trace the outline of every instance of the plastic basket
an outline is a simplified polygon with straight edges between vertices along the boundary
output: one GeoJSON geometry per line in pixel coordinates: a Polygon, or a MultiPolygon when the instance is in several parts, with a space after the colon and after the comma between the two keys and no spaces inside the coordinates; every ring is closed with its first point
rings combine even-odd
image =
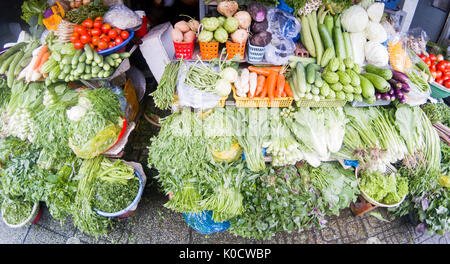
{"type": "Polygon", "coordinates": [[[219,42],[207,43],[199,41],[201,56],[202,60],[208,60],[216,58],[218,58],[219,46],[219,42]]]}
{"type": "Polygon", "coordinates": [[[450,89],[448,89],[445,87],[435,82],[431,82],[433,83],[430,83],[431,91],[431,97],[440,99],[441,98],[445,98],[449,96],[450,96],[450,89]]]}
{"type": "MultiPolygon", "coordinates": [[[[368,202],[372,204],[380,207],[384,207],[388,208],[395,207],[399,206],[405,199],[407,195],[404,196],[402,200],[398,203],[390,205],[385,204],[378,202],[365,193],[360,187],[359,180],[358,182],[358,186],[361,192],[361,194],[368,202]]],[[[385,175],[389,174],[394,173],[396,172],[395,168],[391,167],[392,166],[387,166],[387,171],[386,169],[385,175]]],[[[358,166],[355,170],[355,175],[357,179],[358,177],[359,171],[362,169],[358,166]]]]}
{"type": "Polygon", "coordinates": [[[345,106],[346,102],[346,101],[341,100],[329,99],[323,99],[318,101],[301,99],[302,100],[296,101],[296,105],[299,107],[341,107],[345,106]]]}
{"type": "Polygon", "coordinates": [[[250,98],[241,97],[237,96],[236,92],[236,88],[232,85],[233,95],[234,100],[235,99],[236,103],[236,107],[245,108],[266,107],[277,107],[282,108],[291,106],[294,99],[293,97],[274,98],[272,102],[271,102],[269,98],[254,98],[250,99],[250,98]]]}
{"type": "MultiPolygon", "coordinates": [[[[215,107],[219,107],[223,108],[225,105],[226,101],[228,97],[221,97],[221,98],[219,102],[215,107]]],[[[173,104],[179,104],[179,101],[177,93],[176,95],[175,93],[174,98],[173,104]]]]}
{"type": "Polygon", "coordinates": [[[206,211],[206,210],[199,213],[183,213],[184,218],[186,223],[199,233],[204,235],[208,235],[213,233],[220,232],[227,230],[231,226],[229,221],[219,222],[215,222],[212,218],[212,211],[206,211]]]}
{"type": "Polygon", "coordinates": [[[265,53],[265,47],[254,46],[250,44],[250,41],[248,44],[248,61],[251,62],[259,62],[263,60],[265,53]]]}
{"type": "Polygon", "coordinates": [[[120,211],[112,213],[106,213],[94,208],[94,209],[97,213],[98,214],[104,217],[124,217],[130,215],[133,211],[134,213],[134,208],[136,207],[140,200],[143,192],[144,186],[143,179],[139,172],[136,170],[134,171],[136,176],[139,180],[139,189],[137,194],[135,198],[131,204],[124,209],[120,211]]]}
{"type": "Polygon", "coordinates": [[[129,37],[120,44],[112,48],[107,49],[96,52],[100,55],[106,56],[107,55],[118,52],[121,52],[125,47],[131,40],[134,36],[134,31],[128,31],[129,33],[129,37]]]}
{"type": "Polygon", "coordinates": [[[242,43],[235,43],[228,41],[226,43],[227,59],[229,60],[233,59],[236,55],[240,55],[240,60],[243,60],[245,57],[246,42],[242,43]]]}
{"type": "Polygon", "coordinates": [[[5,219],[3,217],[3,221],[8,227],[15,228],[19,228],[24,226],[30,223],[35,223],[39,220],[40,216],[40,206],[39,202],[38,202],[34,204],[32,211],[29,217],[23,222],[19,224],[15,225],[7,223],[5,219]]]}
{"type": "Polygon", "coordinates": [[[185,43],[173,42],[174,43],[175,51],[176,58],[181,59],[191,59],[193,55],[195,39],[193,41],[189,43],[185,43]]]}

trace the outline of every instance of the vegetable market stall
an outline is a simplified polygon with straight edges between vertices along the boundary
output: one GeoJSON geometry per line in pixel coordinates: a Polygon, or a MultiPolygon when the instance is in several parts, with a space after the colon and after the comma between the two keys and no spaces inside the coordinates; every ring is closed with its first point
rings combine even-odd
{"type": "Polygon", "coordinates": [[[430,231],[442,234],[449,231],[448,173],[443,169],[449,166],[445,157],[448,141],[448,125],[434,122],[433,115],[448,111],[448,106],[441,102],[437,111],[430,85],[437,78],[436,67],[440,64],[442,77],[447,68],[443,57],[425,62],[426,48],[417,50],[410,37],[411,32],[400,33],[385,13],[383,2],[367,0],[356,4],[351,1],[285,1],[292,6],[290,11],[272,1],[249,1],[245,3],[230,1],[216,1],[218,15],[207,14],[198,21],[190,17],[178,21],[171,30],[175,56],[167,65],[153,97],[157,107],[172,110],[172,114],[161,119],[161,132],[150,141],[148,166],[159,170],[157,178],[169,199],[165,207],[184,214],[189,225],[203,234],[225,230],[243,237],[270,239],[276,232],[325,228],[327,216],[338,215],[340,210],[351,207],[357,216],[378,206],[386,207],[393,216],[412,215],[430,231]],[[257,61],[249,60],[252,45],[259,45],[264,50],[257,61]],[[238,41],[232,36],[239,28],[251,32],[238,41]],[[240,43],[245,51],[244,56],[236,53],[229,43],[240,43]],[[296,56],[299,46],[307,56],[296,56]],[[205,43],[215,49],[207,55],[205,43]],[[179,49],[182,43],[188,51],[179,49]],[[263,31],[265,37],[256,38],[263,31]],[[437,197],[434,204],[430,198],[437,197]]]}
{"type": "Polygon", "coordinates": [[[139,95],[146,92],[137,90],[138,82],[133,83],[127,72],[130,67],[129,58],[136,48],[134,34],[141,27],[142,18],[123,4],[109,6],[100,1],[50,1],[30,0],[23,3],[23,19],[30,25],[30,32],[24,32],[18,42],[13,44],[0,55],[1,69],[1,101],[0,108],[1,122],[0,137],[1,161],[0,188],[3,220],[11,227],[18,227],[38,221],[39,203],[45,203],[52,217],[64,223],[68,217],[72,218],[75,226],[81,231],[96,237],[109,233],[116,219],[130,215],[136,209],[146,183],[146,178],[141,164],[128,162],[120,159],[129,137],[139,117],[139,95]]]}

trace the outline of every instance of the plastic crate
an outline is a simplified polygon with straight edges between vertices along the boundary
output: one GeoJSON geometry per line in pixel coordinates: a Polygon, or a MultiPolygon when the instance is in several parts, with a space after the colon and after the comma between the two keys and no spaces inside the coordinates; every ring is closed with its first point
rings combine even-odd
{"type": "MultiPolygon", "coordinates": [[[[225,105],[226,101],[228,97],[221,97],[221,98],[219,102],[215,107],[219,107],[223,108],[225,105]]],[[[177,105],[178,103],[179,105],[179,101],[177,93],[176,95],[175,93],[174,98],[173,104],[177,105]]]]}
{"type": "Polygon", "coordinates": [[[233,98],[235,99],[236,103],[236,107],[243,108],[269,107],[277,107],[282,108],[291,106],[294,99],[293,97],[275,98],[271,103],[269,99],[270,98],[253,98],[251,99],[237,96],[236,92],[236,88],[234,86],[232,87],[233,93],[233,98]]]}
{"type": "Polygon", "coordinates": [[[430,83],[431,91],[431,97],[440,99],[441,98],[445,98],[449,96],[450,96],[450,89],[448,89],[445,87],[435,82],[431,82],[433,83],[430,83]]]}
{"type": "Polygon", "coordinates": [[[175,55],[175,50],[172,39],[171,32],[173,28],[169,22],[162,24],[158,25],[151,29],[142,39],[142,44],[139,46],[142,54],[146,61],[153,75],[158,83],[163,75],[166,65],[171,62],[175,55]]]}
{"type": "Polygon", "coordinates": [[[325,99],[317,101],[311,100],[306,100],[302,99],[296,102],[297,107],[343,107],[346,103],[346,101],[330,99],[325,99]]]}

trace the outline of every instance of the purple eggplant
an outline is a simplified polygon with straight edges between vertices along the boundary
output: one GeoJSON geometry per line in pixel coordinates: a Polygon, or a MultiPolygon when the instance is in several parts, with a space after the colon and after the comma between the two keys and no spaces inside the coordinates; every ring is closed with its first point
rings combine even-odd
{"type": "Polygon", "coordinates": [[[402,90],[397,90],[396,89],[395,94],[397,97],[404,95],[403,94],[402,90]]]}
{"type": "Polygon", "coordinates": [[[403,98],[400,100],[398,101],[402,104],[405,104],[406,103],[406,99],[404,98],[403,98]]]}
{"type": "Polygon", "coordinates": [[[399,81],[395,79],[392,79],[388,80],[388,81],[393,89],[397,89],[402,87],[402,82],[399,81]]]}
{"type": "Polygon", "coordinates": [[[402,90],[406,92],[407,93],[409,93],[410,89],[410,86],[406,83],[402,83],[402,87],[401,85],[402,90]]]}
{"type": "Polygon", "coordinates": [[[377,93],[375,94],[376,100],[381,100],[382,99],[382,95],[379,93],[377,93]]]}
{"type": "Polygon", "coordinates": [[[393,101],[395,101],[397,99],[396,96],[391,96],[390,100],[393,101]]]}
{"type": "Polygon", "coordinates": [[[405,74],[401,72],[394,70],[392,70],[393,75],[393,79],[394,79],[402,83],[407,83],[409,80],[408,76],[405,74]]]}
{"type": "Polygon", "coordinates": [[[393,95],[395,91],[394,89],[390,89],[388,92],[389,95],[393,95]]]}
{"type": "Polygon", "coordinates": [[[383,94],[382,96],[382,100],[389,101],[391,97],[389,97],[391,96],[387,94],[383,94]]]}

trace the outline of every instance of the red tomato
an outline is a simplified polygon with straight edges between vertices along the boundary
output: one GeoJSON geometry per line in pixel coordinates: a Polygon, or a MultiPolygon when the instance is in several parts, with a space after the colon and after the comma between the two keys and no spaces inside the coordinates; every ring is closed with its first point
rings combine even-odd
{"type": "Polygon", "coordinates": [[[436,69],[440,71],[444,72],[447,67],[447,63],[444,61],[442,61],[438,63],[436,69]]]}
{"type": "Polygon", "coordinates": [[[103,41],[105,40],[100,40],[98,44],[98,48],[102,50],[107,48],[108,46],[107,42],[103,41]]]}
{"type": "Polygon", "coordinates": [[[92,36],[100,36],[102,32],[101,33],[101,29],[97,28],[92,28],[90,31],[92,36]]]}
{"type": "Polygon", "coordinates": [[[81,43],[86,44],[90,42],[91,42],[91,36],[87,35],[89,34],[83,34],[85,35],[81,35],[80,38],[81,43]]]}
{"type": "Polygon", "coordinates": [[[431,60],[429,58],[425,58],[424,61],[426,65],[431,66],[431,60]]]}
{"type": "Polygon", "coordinates": [[[110,30],[111,29],[111,25],[107,23],[106,23],[104,24],[103,24],[101,28],[103,33],[107,34],[110,30]]]}
{"type": "Polygon", "coordinates": [[[101,29],[102,25],[102,21],[100,20],[95,20],[93,23],[93,27],[96,28],[101,29]]]}
{"type": "Polygon", "coordinates": [[[91,19],[89,18],[85,20],[82,24],[82,26],[84,26],[85,28],[89,28],[88,29],[93,27],[93,25],[94,21],[91,19]]]}
{"type": "Polygon", "coordinates": [[[108,35],[111,39],[115,39],[118,35],[117,31],[113,29],[111,29],[110,31],[109,29],[108,35]]]}
{"type": "Polygon", "coordinates": [[[101,17],[96,17],[95,20],[96,21],[101,20],[99,21],[103,21],[103,18],[101,17]]]}
{"type": "Polygon", "coordinates": [[[76,25],[74,28],[74,32],[79,34],[80,35],[86,34],[87,32],[86,28],[80,25],[76,25]]]}
{"type": "Polygon", "coordinates": [[[91,41],[92,45],[93,43],[96,47],[100,41],[100,37],[98,36],[93,36],[91,41]]]}
{"type": "Polygon", "coordinates": [[[430,71],[436,71],[437,70],[436,66],[437,65],[433,63],[430,67],[429,66],[430,71]]]}
{"type": "Polygon", "coordinates": [[[110,38],[106,35],[102,37],[101,36],[101,40],[105,41],[107,43],[111,42],[111,38],[110,38]]]}
{"type": "Polygon", "coordinates": [[[445,81],[449,79],[450,79],[450,75],[442,75],[441,79],[445,81]]]}
{"type": "Polygon", "coordinates": [[[119,44],[123,43],[123,39],[120,37],[116,37],[114,41],[115,45],[121,45],[119,44]]]}
{"type": "Polygon", "coordinates": [[[82,49],[84,46],[84,44],[79,41],[76,41],[74,44],[75,49],[82,49]]]}
{"type": "Polygon", "coordinates": [[[439,78],[435,80],[435,82],[442,85],[444,81],[442,78],[439,78]]]}
{"type": "Polygon", "coordinates": [[[423,54],[422,54],[419,56],[424,62],[427,57],[423,54]]]}
{"type": "Polygon", "coordinates": [[[108,49],[115,47],[115,43],[111,42],[108,44],[108,49]]]}
{"type": "Polygon", "coordinates": [[[122,31],[120,34],[121,38],[124,40],[128,39],[129,38],[129,34],[128,31],[122,31]]]}
{"type": "Polygon", "coordinates": [[[431,53],[430,52],[429,59],[433,62],[437,60],[435,59],[437,59],[435,54],[431,53]]]}
{"type": "Polygon", "coordinates": [[[119,33],[117,34],[121,34],[122,30],[121,29],[116,27],[115,30],[119,33]]]}
{"type": "Polygon", "coordinates": [[[443,74],[442,71],[435,71],[436,75],[435,79],[436,78],[442,78],[443,74]]]}
{"type": "Polygon", "coordinates": [[[93,49],[95,49],[95,46],[91,43],[89,43],[89,46],[93,49]]]}
{"type": "Polygon", "coordinates": [[[102,49],[98,48],[95,50],[98,52],[102,51],[102,49]]]}
{"type": "Polygon", "coordinates": [[[444,58],[442,54],[438,54],[436,58],[437,59],[435,60],[439,62],[444,60],[444,58]]]}
{"type": "Polygon", "coordinates": [[[430,70],[431,74],[431,75],[435,80],[437,77],[436,71],[434,71],[430,70]]]}
{"type": "Polygon", "coordinates": [[[81,36],[77,33],[73,33],[70,38],[71,43],[74,43],[79,40],[79,36],[81,36]]]}
{"type": "Polygon", "coordinates": [[[445,87],[450,89],[450,80],[446,80],[444,83],[444,85],[445,87]]]}

